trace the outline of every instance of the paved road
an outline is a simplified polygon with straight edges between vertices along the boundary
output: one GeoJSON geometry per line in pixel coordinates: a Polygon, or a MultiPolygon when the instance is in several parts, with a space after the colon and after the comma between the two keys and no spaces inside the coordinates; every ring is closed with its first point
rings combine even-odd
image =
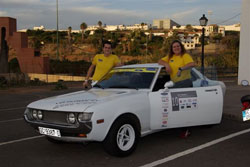
{"type": "Polygon", "coordinates": [[[101,143],[92,142],[87,145],[70,143],[60,144],[53,144],[48,142],[45,137],[38,134],[28,125],[23,121],[22,116],[26,105],[32,101],[42,98],[67,92],[80,89],[77,88],[64,91],[32,90],[21,92],[1,91],[0,104],[0,167],[7,167],[34,166],[38,167],[51,166],[59,167],[64,166],[84,166],[82,167],[92,166],[96,167],[101,166],[152,166],[157,165],[161,166],[180,167],[202,166],[207,167],[221,167],[225,166],[230,167],[241,167],[249,166],[250,162],[249,156],[250,152],[250,132],[243,133],[250,128],[250,122],[245,123],[227,118],[223,119],[221,124],[211,127],[198,127],[192,128],[192,135],[187,139],[182,139],[178,137],[180,129],[167,130],[147,136],[141,139],[137,149],[131,156],[123,158],[118,158],[108,155],[103,149],[101,143]],[[243,134],[236,134],[241,131],[243,134]]]}

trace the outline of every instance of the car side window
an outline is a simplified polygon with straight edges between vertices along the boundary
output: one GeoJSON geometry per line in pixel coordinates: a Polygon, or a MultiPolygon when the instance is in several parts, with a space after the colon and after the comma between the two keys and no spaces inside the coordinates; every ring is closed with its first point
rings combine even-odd
{"type": "Polygon", "coordinates": [[[160,72],[160,74],[159,74],[154,86],[153,90],[154,91],[152,92],[157,91],[161,89],[164,89],[164,86],[166,82],[170,81],[170,75],[166,72],[165,68],[162,68],[160,72]]]}

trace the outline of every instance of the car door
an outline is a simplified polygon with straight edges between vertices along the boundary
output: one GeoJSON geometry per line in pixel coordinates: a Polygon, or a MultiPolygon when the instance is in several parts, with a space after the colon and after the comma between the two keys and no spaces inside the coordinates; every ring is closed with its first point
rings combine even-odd
{"type": "Polygon", "coordinates": [[[149,93],[150,109],[150,125],[151,129],[163,129],[179,127],[183,127],[199,125],[215,124],[220,123],[222,115],[223,105],[223,95],[221,87],[219,85],[215,86],[200,87],[188,88],[162,89],[155,91],[149,93]]]}

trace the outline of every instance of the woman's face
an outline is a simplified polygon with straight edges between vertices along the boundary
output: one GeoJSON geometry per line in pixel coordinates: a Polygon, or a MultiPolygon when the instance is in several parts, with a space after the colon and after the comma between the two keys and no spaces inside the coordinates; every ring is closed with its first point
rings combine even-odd
{"type": "Polygon", "coordinates": [[[172,48],[174,54],[176,55],[180,55],[181,53],[181,47],[179,43],[178,42],[174,42],[176,43],[173,43],[172,48]]]}

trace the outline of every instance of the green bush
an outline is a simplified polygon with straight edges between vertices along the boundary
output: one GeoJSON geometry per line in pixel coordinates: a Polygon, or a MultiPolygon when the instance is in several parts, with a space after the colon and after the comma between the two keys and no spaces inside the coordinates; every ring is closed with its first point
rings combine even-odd
{"type": "Polygon", "coordinates": [[[9,68],[9,72],[12,73],[21,73],[21,72],[18,60],[17,58],[14,58],[10,60],[8,64],[9,68]]]}
{"type": "Polygon", "coordinates": [[[64,84],[62,80],[59,80],[56,84],[54,89],[52,90],[59,90],[68,89],[68,87],[64,84]]]}
{"type": "Polygon", "coordinates": [[[6,87],[8,82],[7,81],[5,77],[1,76],[0,77],[0,88],[5,88],[6,87]]]}
{"type": "Polygon", "coordinates": [[[40,81],[39,78],[34,78],[34,80],[30,80],[29,84],[33,86],[37,86],[46,85],[46,82],[40,81]]]}

